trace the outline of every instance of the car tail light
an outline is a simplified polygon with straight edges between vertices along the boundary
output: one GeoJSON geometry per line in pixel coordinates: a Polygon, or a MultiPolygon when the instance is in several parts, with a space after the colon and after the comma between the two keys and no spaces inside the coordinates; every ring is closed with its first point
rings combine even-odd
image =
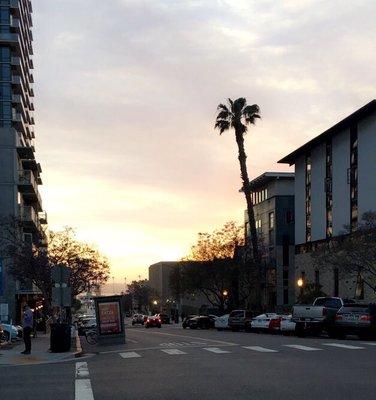
{"type": "Polygon", "coordinates": [[[359,317],[359,320],[362,321],[371,321],[371,319],[372,319],[370,315],[363,315],[359,317]]]}
{"type": "Polygon", "coordinates": [[[335,320],[342,320],[342,315],[338,315],[338,313],[335,317],[335,320]]]}

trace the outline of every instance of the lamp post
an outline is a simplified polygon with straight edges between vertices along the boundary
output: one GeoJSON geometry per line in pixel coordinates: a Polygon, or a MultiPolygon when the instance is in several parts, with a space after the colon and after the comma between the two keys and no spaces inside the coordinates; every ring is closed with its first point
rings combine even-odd
{"type": "Polygon", "coordinates": [[[223,300],[224,310],[222,311],[225,311],[227,307],[228,294],[229,294],[227,289],[224,289],[222,292],[223,299],[225,300],[223,300]]]}

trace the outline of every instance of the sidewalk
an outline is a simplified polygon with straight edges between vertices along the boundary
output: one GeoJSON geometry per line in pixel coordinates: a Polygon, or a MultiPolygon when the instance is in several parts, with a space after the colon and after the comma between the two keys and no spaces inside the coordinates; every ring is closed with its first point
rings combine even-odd
{"type": "Polygon", "coordinates": [[[32,338],[32,350],[30,355],[24,355],[20,354],[24,349],[24,345],[23,341],[16,342],[11,349],[5,349],[1,348],[0,353],[0,367],[4,365],[30,365],[44,363],[51,363],[61,361],[66,359],[75,358],[79,353],[73,345],[70,352],[62,353],[52,353],[48,351],[50,344],[50,338],[49,334],[38,334],[38,338],[32,338]]]}

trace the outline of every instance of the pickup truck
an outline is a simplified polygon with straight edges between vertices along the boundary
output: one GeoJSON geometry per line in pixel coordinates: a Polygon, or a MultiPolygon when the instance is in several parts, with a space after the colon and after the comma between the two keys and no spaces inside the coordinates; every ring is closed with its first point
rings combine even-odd
{"type": "Polygon", "coordinates": [[[319,335],[325,329],[327,332],[334,323],[336,312],[344,305],[344,301],[338,297],[317,297],[312,305],[295,305],[293,308],[292,317],[292,321],[296,323],[296,327],[295,329],[298,336],[304,336],[308,332],[319,335]]]}

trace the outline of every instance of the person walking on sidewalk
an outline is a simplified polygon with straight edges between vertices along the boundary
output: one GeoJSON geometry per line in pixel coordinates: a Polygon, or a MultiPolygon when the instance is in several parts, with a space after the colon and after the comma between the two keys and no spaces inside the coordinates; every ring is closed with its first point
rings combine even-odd
{"type": "Polygon", "coordinates": [[[33,328],[33,313],[28,304],[27,303],[24,307],[23,321],[23,337],[25,345],[25,350],[20,354],[30,354],[31,352],[31,335],[33,328]]]}

